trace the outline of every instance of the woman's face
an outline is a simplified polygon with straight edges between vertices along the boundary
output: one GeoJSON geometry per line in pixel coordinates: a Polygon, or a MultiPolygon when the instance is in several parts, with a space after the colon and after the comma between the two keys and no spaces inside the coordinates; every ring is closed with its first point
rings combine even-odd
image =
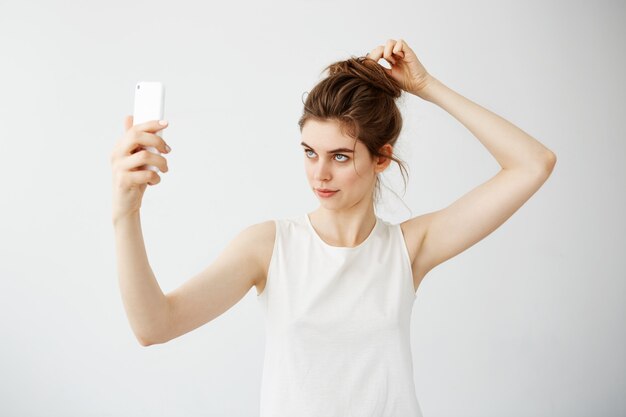
{"type": "Polygon", "coordinates": [[[339,122],[334,120],[319,121],[310,119],[304,125],[302,129],[302,145],[304,153],[304,162],[305,170],[310,187],[323,206],[332,209],[348,208],[362,202],[370,204],[377,174],[387,166],[388,162],[381,166],[371,159],[368,150],[364,144],[342,133],[339,122]],[[336,190],[336,192],[326,196],[318,193],[318,189],[336,190]]]}

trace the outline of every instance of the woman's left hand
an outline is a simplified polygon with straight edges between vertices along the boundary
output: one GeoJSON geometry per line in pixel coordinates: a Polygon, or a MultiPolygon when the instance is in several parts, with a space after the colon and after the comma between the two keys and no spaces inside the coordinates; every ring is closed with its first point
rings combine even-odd
{"type": "Polygon", "coordinates": [[[396,80],[405,91],[420,96],[421,93],[431,80],[431,77],[419,60],[414,52],[405,41],[389,39],[385,46],[381,45],[371,51],[366,57],[378,61],[383,58],[390,63],[392,69],[383,68],[387,74],[396,80]]]}

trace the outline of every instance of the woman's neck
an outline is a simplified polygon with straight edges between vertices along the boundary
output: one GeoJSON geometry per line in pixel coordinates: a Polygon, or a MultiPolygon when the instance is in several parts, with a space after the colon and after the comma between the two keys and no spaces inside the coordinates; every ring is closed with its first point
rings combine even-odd
{"type": "Polygon", "coordinates": [[[311,224],[322,239],[329,244],[333,246],[352,247],[358,246],[369,236],[377,221],[373,205],[370,207],[366,207],[362,209],[355,209],[348,212],[346,211],[341,212],[320,207],[313,212],[308,214],[311,224]]]}

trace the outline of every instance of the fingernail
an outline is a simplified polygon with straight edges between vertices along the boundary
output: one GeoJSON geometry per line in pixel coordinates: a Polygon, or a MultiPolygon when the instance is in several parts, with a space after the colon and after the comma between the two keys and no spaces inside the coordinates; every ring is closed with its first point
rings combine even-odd
{"type": "Polygon", "coordinates": [[[160,120],[159,123],[159,124],[164,126],[168,124],[168,121],[164,120],[160,120]]]}
{"type": "Polygon", "coordinates": [[[167,144],[166,146],[166,150],[168,153],[172,150],[171,149],[167,144]]]}

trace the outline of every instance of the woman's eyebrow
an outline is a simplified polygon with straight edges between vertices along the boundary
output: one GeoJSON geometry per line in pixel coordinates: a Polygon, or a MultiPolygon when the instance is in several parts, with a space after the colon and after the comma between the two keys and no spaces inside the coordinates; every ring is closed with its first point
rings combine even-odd
{"type": "MultiPolygon", "coordinates": [[[[338,148],[333,150],[327,151],[327,153],[346,152],[352,153],[355,152],[351,149],[345,148],[338,148]]],[[[301,142],[301,145],[309,148],[314,151],[315,151],[313,148],[304,142],[301,142]]]]}

